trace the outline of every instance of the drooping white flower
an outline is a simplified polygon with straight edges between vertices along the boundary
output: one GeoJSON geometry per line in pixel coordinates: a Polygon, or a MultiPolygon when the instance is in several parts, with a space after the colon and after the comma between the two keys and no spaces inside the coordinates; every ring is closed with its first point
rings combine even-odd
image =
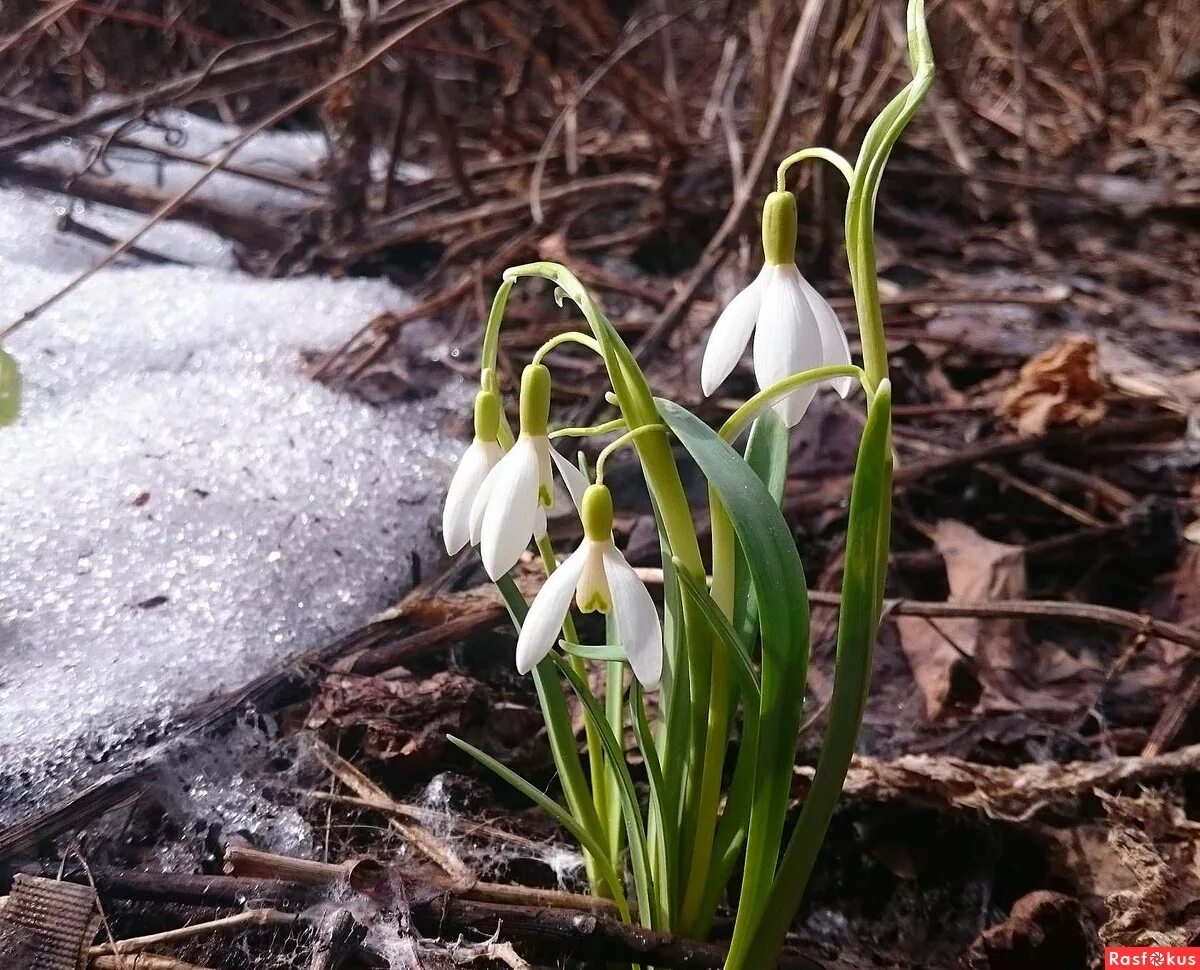
{"type": "MultiPolygon", "coordinates": [[[[761,390],[784,378],[820,366],[852,363],[847,338],[832,308],[803,277],[794,263],[796,232],[796,199],[790,192],[772,192],[764,205],[763,232],[765,263],[758,276],[729,303],[713,327],[702,363],[701,380],[703,393],[710,396],[734,368],[754,333],[753,359],[757,383],[761,390]]],[[[812,384],[787,396],[774,407],[790,428],[801,419],[817,390],[812,384]]],[[[830,382],[844,398],[854,383],[849,377],[830,382]]]]}
{"type": "Polygon", "coordinates": [[[479,490],[489,473],[502,457],[503,452],[497,441],[485,441],[477,436],[461,456],[448,490],[443,512],[443,536],[447,552],[452,555],[461,550],[470,540],[470,513],[472,504],[479,490]]]}
{"type": "Polygon", "coordinates": [[[490,471],[501,459],[503,452],[497,439],[500,403],[495,393],[483,390],[475,398],[475,434],[473,440],[460,458],[448,490],[443,511],[443,536],[447,552],[453,555],[463,548],[470,539],[470,512],[474,499],[490,471]]]}
{"type": "Polygon", "coordinates": [[[649,591],[612,542],[612,496],[604,485],[592,485],[586,490],[581,507],[585,536],[578,549],[551,574],[534,600],[522,625],[517,645],[516,660],[518,671],[526,674],[547,655],[557,640],[573,598],[583,612],[613,613],[620,641],[636,676],[647,690],[658,686],[662,674],[663,648],[661,624],[649,591]]]}
{"type": "Polygon", "coordinates": [[[553,503],[553,485],[552,468],[557,467],[577,507],[588,484],[582,473],[553,449],[547,435],[550,394],[549,371],[539,363],[526,367],[522,378],[521,401],[521,431],[512,449],[502,456],[478,486],[470,506],[469,537],[472,544],[479,545],[485,571],[495,581],[514,566],[531,540],[546,534],[546,511],[553,503]]]}

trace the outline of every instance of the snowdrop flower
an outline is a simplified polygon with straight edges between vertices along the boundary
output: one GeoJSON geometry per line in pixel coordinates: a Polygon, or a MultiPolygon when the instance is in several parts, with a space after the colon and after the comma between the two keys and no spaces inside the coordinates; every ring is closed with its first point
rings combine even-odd
{"type": "Polygon", "coordinates": [[[553,503],[552,467],[556,467],[578,506],[588,483],[582,473],[553,449],[547,435],[551,386],[549,369],[539,363],[526,366],[522,376],[520,400],[520,434],[512,449],[498,461],[479,485],[470,507],[469,537],[472,544],[479,545],[486,572],[495,581],[514,566],[532,539],[546,534],[546,511],[553,503]]]}
{"type": "MultiPolygon", "coordinates": [[[[757,277],[729,303],[713,327],[702,363],[702,392],[708,397],[730,375],[754,333],[753,361],[756,378],[760,390],[799,372],[826,365],[851,363],[848,341],[831,307],[802,276],[794,263],[797,226],[796,200],[792,193],[776,191],[767,196],[763,214],[763,244],[766,262],[757,277]]],[[[816,392],[815,384],[794,392],[774,406],[789,428],[801,419],[816,392]]],[[[830,382],[844,398],[849,393],[853,382],[849,377],[830,382]]]]}
{"type": "Polygon", "coordinates": [[[500,400],[494,392],[482,390],[476,395],[474,415],[474,438],[461,457],[448,489],[443,514],[443,536],[447,552],[452,555],[461,550],[470,538],[470,510],[475,497],[488,474],[504,454],[497,440],[500,414],[500,400]]]}
{"type": "Polygon", "coordinates": [[[647,690],[658,686],[662,674],[663,646],[660,621],[649,591],[612,542],[613,502],[607,486],[596,484],[587,488],[582,500],[581,513],[585,536],[579,548],[550,575],[532,604],[519,634],[516,657],[517,669],[523,674],[527,673],[547,655],[555,643],[574,598],[582,612],[613,613],[621,642],[635,674],[647,690]]]}

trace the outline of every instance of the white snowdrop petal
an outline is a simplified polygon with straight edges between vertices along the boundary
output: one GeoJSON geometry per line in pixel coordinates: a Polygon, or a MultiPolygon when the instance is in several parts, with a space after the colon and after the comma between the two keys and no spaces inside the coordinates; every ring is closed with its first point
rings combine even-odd
{"type": "Polygon", "coordinates": [[[482,517],[480,548],[485,569],[490,578],[496,580],[514,566],[529,543],[535,529],[538,507],[539,466],[536,451],[528,441],[518,440],[517,444],[497,465],[489,476],[491,488],[482,517]]]}
{"type": "MultiPolygon", "coordinates": [[[[754,351],[755,374],[759,387],[763,389],[785,378],[820,365],[822,361],[822,347],[817,321],[800,284],[800,273],[794,266],[778,267],[763,295],[763,302],[755,334],[754,351]]],[[[803,417],[816,392],[816,386],[809,386],[792,393],[774,406],[789,428],[793,426],[803,417]]]]}
{"type": "Polygon", "coordinates": [[[476,438],[466,449],[460,460],[448,489],[443,512],[443,536],[447,552],[452,555],[461,550],[470,539],[470,513],[475,497],[491,469],[503,454],[496,442],[485,442],[476,438]]]}
{"type": "Polygon", "coordinates": [[[516,665],[520,674],[526,674],[544,658],[558,639],[580,576],[586,562],[588,550],[585,543],[549,576],[531,605],[520,631],[516,651],[516,665]]]}
{"type": "Polygon", "coordinates": [[[654,603],[647,588],[616,548],[611,546],[604,551],[604,564],[619,636],[635,674],[647,690],[657,687],[661,678],[663,662],[663,645],[661,625],[654,603]]]}
{"type": "MultiPolygon", "coordinates": [[[[801,275],[800,280],[802,290],[816,319],[821,338],[822,356],[822,365],[848,364],[852,363],[851,352],[846,334],[831,306],[819,292],[801,275]]],[[[842,398],[847,397],[856,382],[853,377],[845,377],[828,382],[842,398]]]]}
{"type": "Polygon", "coordinates": [[[579,468],[559,453],[551,446],[549,450],[550,457],[563,480],[577,510],[581,510],[583,494],[586,490],[589,484],[586,478],[579,468]]]}
{"type": "Polygon", "coordinates": [[[545,508],[539,504],[535,512],[532,536],[535,540],[539,540],[548,534],[548,522],[545,508]]]}
{"type": "Polygon", "coordinates": [[[504,455],[495,463],[478,488],[471,502],[468,520],[469,530],[469,540],[472,546],[477,546],[481,543],[482,524],[489,500],[502,467],[507,467],[506,460],[511,452],[504,455]]]}
{"type": "Polygon", "coordinates": [[[765,264],[757,277],[748,286],[738,293],[719,316],[711,331],[702,362],[701,373],[702,390],[705,396],[711,395],[733,370],[746,347],[757,321],[765,287],[774,267],[765,264]]]}

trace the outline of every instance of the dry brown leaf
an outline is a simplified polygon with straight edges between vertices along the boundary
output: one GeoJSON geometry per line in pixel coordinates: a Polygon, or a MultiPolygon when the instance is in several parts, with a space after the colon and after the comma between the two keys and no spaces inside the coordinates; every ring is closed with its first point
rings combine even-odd
{"type": "Polygon", "coordinates": [[[1200,370],[1182,374],[1164,372],[1162,368],[1144,355],[1111,339],[1101,339],[1098,345],[1097,366],[1104,383],[1117,392],[1129,398],[1151,401],[1166,409],[1183,414],[1189,413],[1200,399],[1200,370]]]}
{"type": "MultiPolygon", "coordinates": [[[[972,709],[979,699],[981,691],[976,671],[982,638],[1012,638],[1018,624],[1012,620],[992,621],[986,625],[975,619],[932,620],[920,617],[898,617],[896,621],[904,651],[925,700],[927,716],[932,720],[972,709]]],[[[981,601],[1020,598],[1026,589],[1023,550],[987,540],[962,523],[944,520],[935,527],[934,544],[945,560],[951,600],[981,601]]]]}
{"type": "Polygon", "coordinates": [[[1086,427],[1098,422],[1106,412],[1104,400],[1105,387],[1099,376],[1096,344],[1091,338],[1080,335],[1066,335],[1047,350],[1028,361],[1022,368],[1016,382],[1004,396],[998,410],[1000,416],[1012,422],[1020,434],[1032,437],[1044,434],[1050,425],[1073,424],[1086,427]]]}
{"type": "Polygon", "coordinates": [[[391,679],[344,674],[329,674],[322,680],[305,726],[315,731],[328,726],[340,733],[352,732],[361,736],[361,747],[368,756],[414,768],[438,764],[445,750],[447,733],[461,734],[482,720],[488,701],[486,688],[478,681],[449,671],[442,671],[425,680],[391,679]]]}
{"type": "MultiPolygon", "coordinates": [[[[938,619],[897,616],[902,646],[925,700],[927,717],[936,720],[976,709],[992,712],[1033,712],[1055,718],[1066,718],[1091,703],[1101,681],[1097,665],[1073,657],[1056,644],[1030,645],[1023,622],[1009,619],[938,619]]],[[[951,602],[985,602],[1024,598],[1027,589],[1023,549],[989,540],[960,522],[944,521],[935,527],[933,539],[946,564],[951,602]]]]}

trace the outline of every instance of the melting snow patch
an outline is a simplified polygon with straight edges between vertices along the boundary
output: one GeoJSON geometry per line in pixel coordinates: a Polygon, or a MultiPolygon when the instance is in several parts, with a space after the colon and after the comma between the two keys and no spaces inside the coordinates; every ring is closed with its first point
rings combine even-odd
{"type": "MultiPolygon", "coordinates": [[[[23,813],[32,800],[70,781],[79,764],[166,723],[184,707],[218,691],[232,688],[366,620],[407,586],[412,554],[429,559],[437,551],[436,516],[446,476],[462,444],[444,436],[446,406],[466,399],[466,390],[448,385],[434,400],[376,408],[313,383],[304,374],[302,351],[335,347],[374,315],[406,306],[404,294],[382,281],[314,278],[266,281],[211,266],[109,268],[26,327],[8,345],[24,369],[26,400],[20,422],[0,432],[0,820],[23,813]]],[[[54,230],[56,197],[0,189],[0,311],[10,320],[65,284],[95,252],[82,253],[54,230]]],[[[161,227],[191,254],[214,244],[207,233],[178,224],[161,227]]],[[[111,210],[90,207],[89,216],[121,221],[111,210]]]]}

